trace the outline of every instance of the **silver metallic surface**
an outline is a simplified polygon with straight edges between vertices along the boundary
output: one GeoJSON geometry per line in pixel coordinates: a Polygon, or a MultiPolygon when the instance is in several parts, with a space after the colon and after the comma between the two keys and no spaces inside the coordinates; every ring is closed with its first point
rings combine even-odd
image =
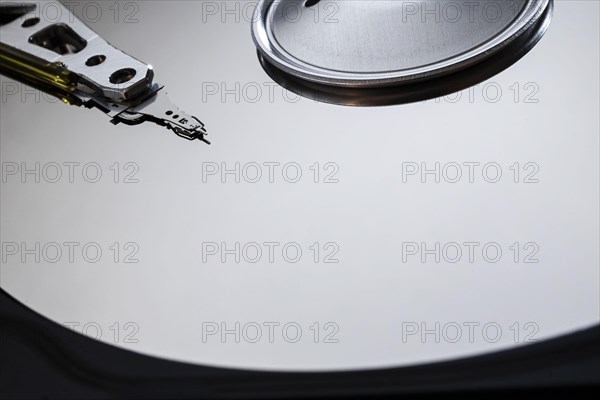
{"type": "Polygon", "coordinates": [[[309,7],[307,0],[262,0],[257,8],[252,31],[254,40],[261,54],[277,67],[295,76],[309,81],[341,86],[362,87],[386,86],[422,80],[455,72],[473,65],[495,54],[528,30],[542,14],[549,4],[549,0],[487,0],[475,2],[460,2],[444,0],[415,2],[402,0],[348,1],[322,1],[309,7]]]}
{"type": "Polygon", "coordinates": [[[89,24],[106,40],[152,64],[181,108],[210,116],[213,146],[201,146],[175,139],[149,124],[110,126],[102,113],[70,107],[1,76],[0,137],[0,233],[3,250],[0,271],[0,287],[38,313],[106,343],[150,355],[208,365],[275,370],[335,370],[410,365],[491,353],[572,332],[599,323],[600,162],[600,2],[579,0],[556,0],[552,25],[539,43],[516,64],[474,87],[438,99],[384,107],[342,107],[298,96],[275,84],[261,66],[249,31],[254,1],[142,1],[115,16],[112,2],[82,1],[75,14],[84,19],[86,4],[102,6],[103,18],[89,24]],[[464,252],[461,261],[450,263],[453,252],[409,255],[403,263],[402,243],[425,243],[428,250],[458,242],[464,252]],[[283,259],[281,248],[291,242],[302,246],[302,258],[294,264],[283,259]],[[503,256],[496,263],[483,260],[481,248],[488,243],[500,244],[503,256]],[[205,243],[225,244],[235,254],[206,254],[205,243]],[[296,323],[302,330],[301,339],[294,343],[294,324],[284,339],[283,326],[296,323]],[[250,262],[254,254],[251,243],[261,244],[262,260],[250,262]],[[471,263],[465,241],[480,244],[471,263]],[[280,243],[271,263],[266,242],[280,243]],[[278,324],[271,342],[266,323],[278,324]],[[479,163],[471,180],[466,163],[479,163]],[[262,336],[254,343],[255,323],[262,327],[262,336]],[[75,243],[72,263],[65,243],[75,243]],[[62,258],[52,262],[56,252],[55,242],[62,250],[62,258]],[[416,175],[406,175],[406,167],[419,167],[416,175]],[[318,262],[314,262],[314,244],[319,243],[318,262]],[[463,175],[455,184],[457,163],[463,175]],[[503,174],[496,182],[495,162],[503,174]],[[230,332],[222,339],[222,322],[230,332]],[[406,326],[420,330],[407,336],[406,326]],[[467,323],[475,328],[471,342],[467,323]],[[95,245],[103,251],[96,261],[95,245]],[[456,323],[463,331],[455,338],[456,323]]]}

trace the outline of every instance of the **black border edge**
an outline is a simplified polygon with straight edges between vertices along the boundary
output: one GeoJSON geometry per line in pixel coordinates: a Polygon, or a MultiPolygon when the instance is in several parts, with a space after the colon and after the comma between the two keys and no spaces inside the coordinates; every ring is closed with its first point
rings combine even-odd
{"type": "Polygon", "coordinates": [[[419,397],[434,395],[486,396],[493,393],[548,396],[552,395],[590,397],[594,391],[588,389],[600,386],[600,325],[560,337],[505,351],[452,361],[417,366],[361,371],[314,373],[265,372],[217,368],[169,361],[128,351],[85,337],[47,319],[28,308],[0,288],[0,398],[234,398],[268,398],[359,397],[378,398],[402,395],[406,397],[419,397]]]}

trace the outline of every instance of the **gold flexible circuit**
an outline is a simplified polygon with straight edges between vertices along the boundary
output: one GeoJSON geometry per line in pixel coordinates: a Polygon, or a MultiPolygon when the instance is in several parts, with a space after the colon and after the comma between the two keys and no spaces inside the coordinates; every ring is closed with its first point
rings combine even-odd
{"type": "Polygon", "coordinates": [[[74,93],[77,88],[78,80],[77,75],[67,69],[63,64],[56,62],[49,62],[0,42],[0,73],[4,74],[44,92],[48,93],[60,99],[67,104],[80,106],[82,102],[74,93]]]}

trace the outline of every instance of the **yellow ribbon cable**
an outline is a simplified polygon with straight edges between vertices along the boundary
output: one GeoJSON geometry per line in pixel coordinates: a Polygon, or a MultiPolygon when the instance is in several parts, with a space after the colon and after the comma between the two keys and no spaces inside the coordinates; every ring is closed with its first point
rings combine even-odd
{"type": "Polygon", "coordinates": [[[80,106],[82,102],[74,93],[77,88],[78,79],[77,75],[67,69],[63,64],[56,62],[52,63],[44,60],[2,43],[0,43],[0,73],[4,74],[44,92],[48,93],[60,99],[67,104],[80,106]]]}

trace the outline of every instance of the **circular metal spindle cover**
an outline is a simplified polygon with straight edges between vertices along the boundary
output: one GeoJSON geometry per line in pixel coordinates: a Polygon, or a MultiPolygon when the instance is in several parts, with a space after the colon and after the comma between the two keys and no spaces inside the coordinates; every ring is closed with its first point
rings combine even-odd
{"type": "Polygon", "coordinates": [[[276,68],[298,79],[310,82],[340,87],[362,88],[387,87],[426,81],[467,69],[497,54],[532,28],[548,8],[550,0],[498,0],[470,1],[430,0],[425,1],[379,0],[370,1],[290,0],[284,1],[262,0],[257,7],[252,30],[254,40],[261,56],[276,68]]]}

